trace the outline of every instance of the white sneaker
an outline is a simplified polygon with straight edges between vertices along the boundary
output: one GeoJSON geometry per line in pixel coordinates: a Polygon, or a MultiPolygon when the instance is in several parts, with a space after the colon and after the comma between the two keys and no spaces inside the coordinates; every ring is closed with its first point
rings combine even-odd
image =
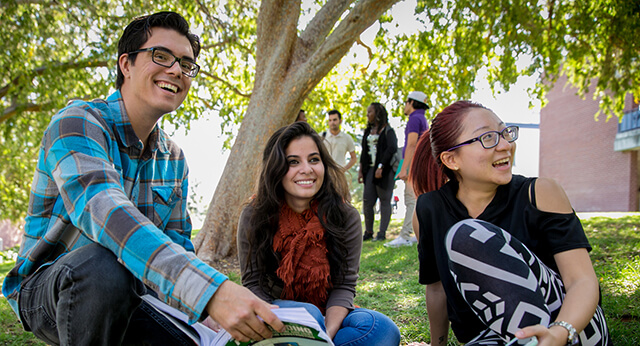
{"type": "Polygon", "coordinates": [[[414,241],[405,239],[400,236],[397,237],[397,238],[389,242],[384,244],[385,247],[391,247],[410,246],[414,244],[415,243],[414,241]]]}

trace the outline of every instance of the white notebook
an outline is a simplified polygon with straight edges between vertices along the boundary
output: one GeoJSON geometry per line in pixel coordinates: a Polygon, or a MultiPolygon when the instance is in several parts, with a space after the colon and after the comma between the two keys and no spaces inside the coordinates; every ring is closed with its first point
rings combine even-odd
{"type": "Polygon", "coordinates": [[[333,345],[331,340],[307,310],[301,307],[295,308],[280,308],[272,310],[277,317],[286,325],[285,331],[281,333],[273,330],[273,338],[257,341],[241,342],[234,340],[229,333],[223,330],[217,333],[201,323],[196,323],[192,325],[187,325],[188,318],[186,314],[168,305],[156,298],[150,295],[145,295],[141,297],[144,300],[165,316],[175,325],[192,338],[198,345],[205,346],[246,346],[250,345],[261,346],[294,346],[333,345]]]}

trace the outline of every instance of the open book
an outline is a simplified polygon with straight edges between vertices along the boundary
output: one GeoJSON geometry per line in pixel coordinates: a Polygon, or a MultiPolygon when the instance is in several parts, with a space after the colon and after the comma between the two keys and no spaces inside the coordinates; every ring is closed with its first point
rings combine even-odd
{"type": "Polygon", "coordinates": [[[286,326],[285,331],[281,333],[273,330],[272,331],[274,337],[260,341],[238,342],[227,332],[222,330],[218,333],[200,323],[196,323],[192,325],[187,325],[188,318],[186,314],[168,305],[156,298],[150,295],[145,295],[141,297],[144,300],[166,317],[175,325],[192,338],[198,345],[205,346],[246,346],[250,345],[261,346],[294,346],[333,345],[332,341],[319,325],[317,321],[303,307],[295,308],[281,308],[272,310],[286,326]]]}

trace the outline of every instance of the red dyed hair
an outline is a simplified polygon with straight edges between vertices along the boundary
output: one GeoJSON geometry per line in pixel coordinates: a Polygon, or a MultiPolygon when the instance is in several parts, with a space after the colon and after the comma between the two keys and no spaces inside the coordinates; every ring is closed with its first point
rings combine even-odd
{"type": "Polygon", "coordinates": [[[471,101],[464,100],[458,101],[444,108],[433,120],[429,131],[425,132],[419,139],[410,169],[409,180],[413,185],[416,195],[418,195],[439,189],[448,179],[453,180],[457,180],[455,173],[445,166],[440,159],[440,154],[455,146],[462,130],[462,124],[466,116],[471,109],[477,108],[488,109],[482,105],[471,101]]]}

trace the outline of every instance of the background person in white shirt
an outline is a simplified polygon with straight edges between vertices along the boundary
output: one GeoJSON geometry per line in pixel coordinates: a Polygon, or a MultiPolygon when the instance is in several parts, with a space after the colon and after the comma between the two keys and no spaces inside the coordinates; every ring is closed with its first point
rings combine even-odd
{"type": "Polygon", "coordinates": [[[328,112],[328,118],[329,130],[322,133],[325,145],[330,153],[331,156],[346,172],[356,163],[357,159],[355,151],[355,145],[351,136],[341,131],[342,116],[340,112],[336,110],[332,110],[328,112]],[[346,154],[349,153],[350,157],[349,161],[346,163],[346,154]]]}

